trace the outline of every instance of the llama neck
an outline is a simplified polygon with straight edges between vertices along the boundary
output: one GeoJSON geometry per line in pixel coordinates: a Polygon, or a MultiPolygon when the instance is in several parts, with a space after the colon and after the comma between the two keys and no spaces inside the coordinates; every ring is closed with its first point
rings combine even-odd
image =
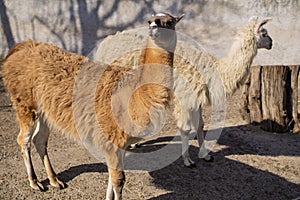
{"type": "Polygon", "coordinates": [[[151,123],[155,127],[160,127],[159,123],[163,120],[160,115],[156,114],[161,112],[162,108],[169,104],[170,95],[168,90],[173,87],[173,60],[174,54],[171,52],[154,44],[152,40],[148,39],[146,48],[144,49],[140,58],[139,65],[140,67],[135,77],[138,79],[137,83],[142,86],[136,89],[129,103],[129,112],[131,117],[135,123],[142,127],[146,127],[151,123]],[[150,112],[150,108],[152,108],[156,111],[150,112]]]}
{"type": "Polygon", "coordinates": [[[148,82],[155,83],[159,85],[163,85],[169,88],[172,88],[173,81],[172,80],[172,75],[173,63],[174,53],[168,50],[157,45],[149,38],[148,37],[147,45],[145,49],[143,51],[139,61],[139,66],[142,66],[143,68],[141,76],[144,82],[148,82]]]}
{"type": "Polygon", "coordinates": [[[225,89],[227,95],[231,95],[245,80],[249,71],[251,65],[253,60],[257,53],[257,48],[255,38],[253,31],[253,26],[249,26],[244,28],[238,38],[233,44],[229,52],[226,57],[222,58],[218,66],[218,70],[221,76],[225,89]]]}
{"type": "Polygon", "coordinates": [[[140,65],[149,64],[159,64],[168,66],[173,67],[173,62],[175,46],[169,47],[161,47],[155,44],[155,42],[149,38],[148,38],[146,47],[143,51],[139,62],[140,65]]]}

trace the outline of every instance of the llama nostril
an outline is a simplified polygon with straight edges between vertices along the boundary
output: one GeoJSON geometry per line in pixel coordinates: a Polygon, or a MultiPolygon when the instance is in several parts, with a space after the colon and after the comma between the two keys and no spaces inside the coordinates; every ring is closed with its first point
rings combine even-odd
{"type": "Polygon", "coordinates": [[[267,49],[269,50],[272,49],[272,45],[273,47],[272,41],[271,41],[267,49]]]}
{"type": "Polygon", "coordinates": [[[157,28],[158,27],[156,23],[154,22],[152,22],[149,26],[149,28],[157,28]]]}

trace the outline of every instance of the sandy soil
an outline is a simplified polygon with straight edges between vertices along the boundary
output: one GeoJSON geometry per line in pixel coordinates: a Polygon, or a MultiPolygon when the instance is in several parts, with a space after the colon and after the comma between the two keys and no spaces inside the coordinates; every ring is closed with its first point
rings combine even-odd
{"type": "MultiPolygon", "coordinates": [[[[126,172],[127,179],[124,190],[124,199],[251,199],[300,199],[300,136],[289,133],[279,134],[264,132],[258,127],[247,124],[247,116],[241,112],[240,91],[226,102],[228,107],[226,122],[220,138],[212,153],[215,157],[215,161],[209,164],[197,158],[197,146],[195,140],[190,141],[193,145],[190,150],[191,156],[196,162],[196,167],[191,169],[184,167],[181,158],[170,165],[158,170],[150,172],[126,172]]],[[[82,145],[74,143],[59,133],[51,133],[48,150],[58,176],[69,186],[65,189],[60,190],[49,186],[44,169],[35,149],[32,150],[32,156],[37,175],[47,189],[45,192],[35,191],[29,187],[25,169],[16,140],[18,132],[18,127],[15,120],[15,111],[11,108],[8,96],[3,87],[3,83],[0,78],[0,199],[104,199],[108,177],[106,166],[98,162],[82,145]]],[[[172,125],[168,132],[176,136],[176,129],[172,125]]],[[[148,148],[156,148],[158,144],[154,143],[148,148]]],[[[210,112],[205,111],[206,120],[210,112]]],[[[177,145],[180,149],[180,142],[171,145],[177,145]]]]}

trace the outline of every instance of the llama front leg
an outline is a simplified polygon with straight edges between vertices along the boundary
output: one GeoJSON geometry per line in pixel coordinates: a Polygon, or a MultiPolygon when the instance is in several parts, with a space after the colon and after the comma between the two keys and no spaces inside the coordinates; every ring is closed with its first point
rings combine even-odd
{"type": "Polygon", "coordinates": [[[41,119],[39,119],[37,123],[36,129],[33,136],[33,142],[42,161],[44,165],[50,184],[51,185],[53,186],[61,189],[66,187],[64,183],[58,179],[56,173],[55,173],[51,164],[50,161],[47,151],[47,144],[49,136],[49,132],[50,134],[48,127],[45,122],[41,119]]]}
{"type": "Polygon", "coordinates": [[[185,166],[188,167],[195,167],[195,165],[194,161],[190,158],[189,151],[189,131],[187,131],[179,130],[181,136],[182,142],[182,156],[184,163],[185,166]]]}
{"type": "Polygon", "coordinates": [[[121,200],[122,198],[122,191],[125,181],[125,175],[123,170],[123,160],[125,153],[125,151],[114,146],[108,153],[107,151],[106,158],[107,164],[108,166],[109,178],[106,196],[106,200],[121,200]]]}
{"type": "Polygon", "coordinates": [[[23,158],[25,164],[29,182],[30,182],[30,186],[34,189],[42,190],[43,192],[44,188],[43,185],[38,181],[33,166],[30,153],[31,147],[31,140],[34,129],[34,124],[33,122],[27,123],[22,123],[19,119],[20,127],[20,132],[18,136],[17,141],[21,149],[21,154],[23,158]]]}

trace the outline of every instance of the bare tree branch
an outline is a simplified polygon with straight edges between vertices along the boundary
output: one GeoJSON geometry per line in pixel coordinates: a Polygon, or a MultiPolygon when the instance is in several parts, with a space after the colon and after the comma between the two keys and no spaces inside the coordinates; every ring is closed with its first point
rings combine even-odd
{"type": "Polygon", "coordinates": [[[6,6],[4,0],[0,0],[0,15],[2,28],[4,32],[5,37],[7,42],[8,47],[11,48],[15,43],[14,36],[13,36],[9,20],[6,10],[6,6]]]}

